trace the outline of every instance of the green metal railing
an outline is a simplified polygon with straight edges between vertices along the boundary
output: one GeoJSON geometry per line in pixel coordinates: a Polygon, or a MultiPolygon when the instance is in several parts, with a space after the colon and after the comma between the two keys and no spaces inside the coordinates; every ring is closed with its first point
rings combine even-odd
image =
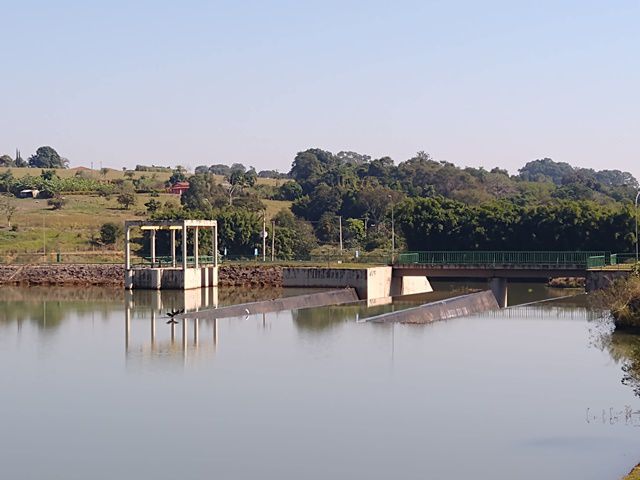
{"type": "Polygon", "coordinates": [[[588,261],[588,268],[597,268],[618,267],[624,269],[632,268],[636,263],[636,255],[632,253],[617,253],[606,256],[602,256],[604,255],[590,257],[588,261]]]}
{"type": "MultiPolygon", "coordinates": [[[[312,265],[319,264],[358,264],[391,265],[391,256],[361,256],[357,257],[346,254],[342,256],[338,255],[313,255],[306,258],[299,259],[286,259],[274,258],[273,263],[268,255],[263,263],[262,257],[235,255],[219,256],[218,260],[219,264],[226,263],[237,263],[241,264],[245,263],[285,264],[308,264],[312,265]]],[[[154,263],[149,255],[143,257],[138,257],[132,262],[136,265],[158,267],[168,267],[172,265],[172,256],[156,256],[154,263]]],[[[199,265],[213,264],[213,256],[199,256],[199,265]]],[[[187,263],[189,267],[195,265],[195,256],[187,256],[187,263]]],[[[177,255],[176,260],[177,267],[182,267],[182,257],[177,255]]]]}
{"type": "Polygon", "coordinates": [[[458,266],[524,266],[582,267],[587,268],[591,257],[603,257],[607,260],[610,256],[609,252],[595,251],[578,252],[566,251],[432,251],[430,252],[410,252],[398,254],[397,264],[445,265],[458,266]]]}

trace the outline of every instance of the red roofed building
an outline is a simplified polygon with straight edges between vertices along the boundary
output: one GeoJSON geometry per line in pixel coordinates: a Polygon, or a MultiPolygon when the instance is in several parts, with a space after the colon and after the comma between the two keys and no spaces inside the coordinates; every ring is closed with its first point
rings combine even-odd
{"type": "Polygon", "coordinates": [[[190,186],[189,182],[185,181],[179,181],[181,182],[177,182],[168,189],[169,193],[181,195],[184,192],[188,190],[190,186]]]}

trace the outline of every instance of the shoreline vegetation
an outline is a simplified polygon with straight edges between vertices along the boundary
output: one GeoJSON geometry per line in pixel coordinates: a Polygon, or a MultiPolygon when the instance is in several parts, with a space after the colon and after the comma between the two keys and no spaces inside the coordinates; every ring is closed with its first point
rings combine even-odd
{"type": "Polygon", "coordinates": [[[640,464],[639,464],[631,470],[622,480],[640,480],[640,464]]]}
{"type": "Polygon", "coordinates": [[[634,333],[640,333],[640,269],[637,264],[631,273],[626,277],[617,279],[607,288],[595,292],[592,298],[592,305],[596,308],[609,311],[612,317],[616,330],[627,331],[631,331],[634,333]]]}

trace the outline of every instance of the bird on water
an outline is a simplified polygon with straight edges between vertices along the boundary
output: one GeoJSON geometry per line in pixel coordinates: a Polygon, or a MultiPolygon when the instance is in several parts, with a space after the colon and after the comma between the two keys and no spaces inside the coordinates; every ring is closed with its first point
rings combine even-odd
{"type": "Polygon", "coordinates": [[[170,319],[165,323],[170,324],[175,324],[179,323],[174,319],[175,316],[179,314],[184,313],[184,309],[180,309],[182,310],[173,310],[169,312],[167,312],[167,315],[170,319]]]}

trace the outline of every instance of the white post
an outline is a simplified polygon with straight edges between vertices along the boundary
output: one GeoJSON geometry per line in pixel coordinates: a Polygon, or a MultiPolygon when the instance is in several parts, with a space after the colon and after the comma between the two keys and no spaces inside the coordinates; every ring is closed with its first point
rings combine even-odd
{"type": "Polygon", "coordinates": [[[273,263],[275,259],[275,220],[272,220],[272,232],[271,251],[271,262],[273,263]]]}
{"type": "Polygon", "coordinates": [[[172,263],[172,267],[175,268],[176,266],[176,250],[175,252],[176,246],[176,236],[175,229],[171,228],[171,247],[172,263]]]}
{"type": "Polygon", "coordinates": [[[267,261],[266,260],[266,211],[264,211],[263,214],[263,221],[262,238],[263,242],[262,243],[262,250],[263,262],[267,261]]]}
{"type": "Polygon", "coordinates": [[[131,267],[131,260],[130,239],[130,228],[127,224],[126,226],[125,237],[125,269],[130,271],[131,267]]]}
{"type": "Polygon", "coordinates": [[[194,256],[195,268],[198,268],[199,264],[199,244],[198,246],[199,240],[199,227],[197,226],[195,227],[194,240],[194,256]]]}
{"type": "Polygon", "coordinates": [[[636,201],[634,204],[635,207],[633,211],[633,215],[636,219],[636,263],[638,263],[638,199],[640,196],[640,191],[639,189],[636,195],[636,201]]]}
{"type": "Polygon", "coordinates": [[[218,251],[218,239],[217,234],[218,236],[218,231],[217,222],[216,224],[213,228],[213,242],[214,266],[217,267],[218,265],[218,255],[217,257],[218,251]]]}
{"type": "Polygon", "coordinates": [[[392,223],[391,227],[392,227],[391,231],[392,237],[392,256],[391,260],[393,264],[394,261],[395,249],[395,229],[394,210],[394,206],[393,202],[391,206],[392,210],[392,223]]]}
{"type": "Polygon", "coordinates": [[[182,235],[182,256],[183,270],[186,271],[187,269],[187,229],[186,222],[183,222],[182,235]]]}
{"type": "Polygon", "coordinates": [[[342,216],[339,216],[339,245],[340,255],[342,255],[343,249],[343,245],[342,226],[342,216]]]}
{"type": "Polygon", "coordinates": [[[156,230],[155,228],[151,230],[151,258],[152,266],[154,266],[156,261],[156,230]]]}

